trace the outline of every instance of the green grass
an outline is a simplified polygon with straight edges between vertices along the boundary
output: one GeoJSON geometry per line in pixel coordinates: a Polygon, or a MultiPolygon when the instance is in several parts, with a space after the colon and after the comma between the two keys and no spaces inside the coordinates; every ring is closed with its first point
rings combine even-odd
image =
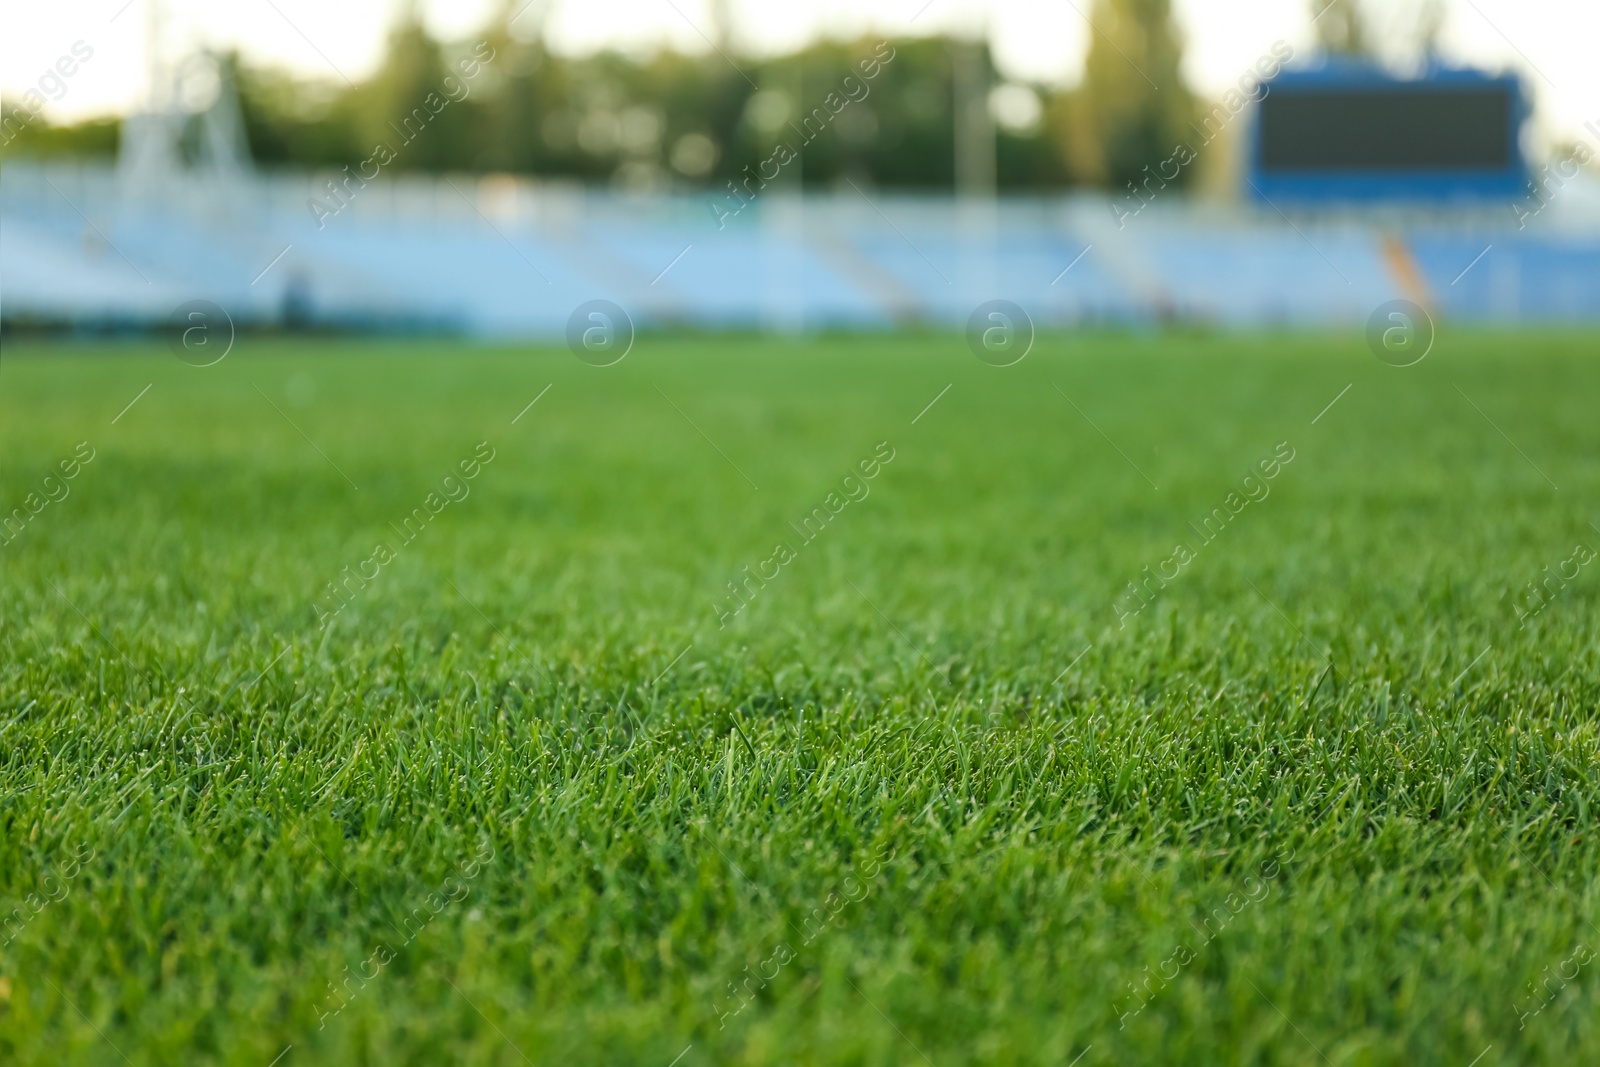
{"type": "Polygon", "coordinates": [[[242,1064],[414,1064],[902,1064],[1433,1064],[1456,1067],[1600,1061],[1600,947],[1597,566],[1587,566],[1520,628],[1517,597],[1600,533],[1600,369],[1593,335],[1443,335],[1423,364],[1391,369],[1352,337],[1050,336],[1017,367],[986,367],[948,335],[777,341],[644,337],[621,365],[593,369],[562,351],[245,339],[221,365],[196,370],[157,349],[8,347],[0,377],[0,508],[18,507],[85,440],[95,457],[0,553],[0,908],[0,1062],[30,1064],[242,1064]],[[1295,458],[1207,545],[1191,529],[1283,441],[1295,458]],[[895,458],[806,546],[791,529],[884,441],[895,458]],[[495,458],[405,547],[394,527],[486,440],[495,458]],[[796,553],[724,628],[726,585],[782,541],[796,553]],[[313,604],[382,541],[395,554],[325,627],[313,604]],[[1182,540],[1195,555],[1136,615],[1113,606],[1182,540]]]}

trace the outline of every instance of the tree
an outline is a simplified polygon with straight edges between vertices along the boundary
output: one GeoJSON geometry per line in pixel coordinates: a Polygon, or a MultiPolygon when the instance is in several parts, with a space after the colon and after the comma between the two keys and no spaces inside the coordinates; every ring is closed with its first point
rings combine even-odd
{"type": "Polygon", "coordinates": [[[1329,55],[1382,63],[1402,73],[1415,70],[1435,59],[1446,16],[1443,0],[1387,0],[1381,7],[1365,6],[1358,0],[1311,0],[1312,23],[1319,47],[1329,55]]]}
{"type": "Polygon", "coordinates": [[[1171,156],[1175,147],[1193,137],[1189,124],[1195,113],[1194,101],[1181,76],[1182,44],[1172,20],[1170,0],[1096,0],[1090,18],[1093,33],[1080,85],[1068,95],[1058,115],[1066,164],[1072,177],[1084,184],[1120,186],[1139,179],[1143,169],[1171,156]]]}
{"type": "Polygon", "coordinates": [[[1313,29],[1319,46],[1329,54],[1364,58],[1372,54],[1371,40],[1365,18],[1357,0],[1312,0],[1313,29]]]}
{"type": "Polygon", "coordinates": [[[459,129],[459,116],[441,113],[451,105],[445,94],[444,79],[449,73],[439,44],[428,33],[421,20],[417,0],[406,0],[390,33],[384,61],[373,77],[351,92],[354,123],[363,149],[380,142],[392,146],[397,154],[396,169],[444,169],[460,156],[463,147],[449,134],[459,129]],[[433,122],[436,113],[445,121],[433,122]]]}
{"type": "MultiPolygon", "coordinates": [[[[813,189],[844,188],[845,178],[867,187],[949,190],[954,182],[952,43],[941,38],[821,40],[784,55],[687,54],[664,49],[643,57],[611,51],[573,57],[548,49],[539,28],[549,0],[507,0],[481,31],[463,40],[435,41],[420,20],[416,0],[400,3],[380,67],[353,87],[336,76],[307,78],[230,55],[223,62],[235,82],[252,159],[267,171],[284,166],[344,172],[331,177],[342,190],[401,172],[498,171],[629,187],[695,189],[731,196],[730,185],[770,170],[780,143],[796,154],[777,180],[813,189]]],[[[1066,181],[1060,123],[1002,122],[995,138],[997,185],[1003,189],[1060,187],[1066,181]]],[[[28,122],[6,100],[0,154],[112,154],[116,145],[116,123],[52,128],[41,113],[28,122]]],[[[996,83],[999,74],[985,48],[965,43],[980,89],[996,83]]],[[[1045,97],[1044,108],[1058,112],[1058,95],[1039,86],[1007,85],[1011,99],[1045,97]]],[[[969,103],[994,105],[989,93],[973,91],[969,103]]]]}

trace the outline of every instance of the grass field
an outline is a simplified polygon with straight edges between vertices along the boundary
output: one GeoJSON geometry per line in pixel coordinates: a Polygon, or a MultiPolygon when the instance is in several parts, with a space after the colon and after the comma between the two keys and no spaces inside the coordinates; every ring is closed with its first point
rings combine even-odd
{"type": "Polygon", "coordinates": [[[834,1064],[1574,1064],[1600,1061],[1600,890],[1597,603],[1600,506],[1600,374],[1595,335],[1443,335],[1424,363],[1393,369],[1352,337],[1048,336],[1016,367],[986,367],[947,335],[773,341],[644,336],[620,365],[591,368],[562,350],[244,339],[222,364],[194,369],[158,348],[8,346],[0,370],[0,508],[23,508],[0,552],[0,1062],[28,1064],[834,1064]]]}

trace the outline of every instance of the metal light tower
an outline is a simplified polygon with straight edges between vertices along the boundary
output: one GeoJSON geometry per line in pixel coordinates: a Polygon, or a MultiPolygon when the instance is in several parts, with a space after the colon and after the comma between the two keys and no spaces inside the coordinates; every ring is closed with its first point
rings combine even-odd
{"type": "Polygon", "coordinates": [[[991,87],[988,60],[988,13],[985,5],[964,19],[966,32],[958,31],[951,43],[954,176],[957,215],[964,251],[956,280],[969,298],[975,301],[995,297],[998,280],[997,228],[998,224],[996,130],[989,103],[991,87]]]}
{"type": "Polygon", "coordinates": [[[174,38],[175,25],[161,0],[146,0],[147,85],[142,108],[124,118],[118,167],[124,192],[136,198],[149,198],[171,188],[171,182],[186,170],[181,145],[191,116],[199,114],[199,137],[195,168],[206,176],[227,183],[238,181],[250,170],[249,154],[236,89],[216,58],[202,51],[190,51],[174,38]],[[194,91],[198,87],[207,99],[201,100],[194,91]]]}
{"type": "Polygon", "coordinates": [[[146,46],[147,84],[142,108],[126,116],[123,122],[118,167],[124,192],[136,195],[149,194],[162,187],[182,167],[178,145],[182,126],[176,113],[172,69],[166,39],[166,16],[162,0],[146,0],[146,46]]]}

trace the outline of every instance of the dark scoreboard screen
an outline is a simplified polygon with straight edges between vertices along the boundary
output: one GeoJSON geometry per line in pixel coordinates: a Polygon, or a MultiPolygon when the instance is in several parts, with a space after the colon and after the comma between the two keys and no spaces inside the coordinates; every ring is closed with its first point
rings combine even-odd
{"type": "Polygon", "coordinates": [[[1516,79],[1455,71],[1451,77],[1404,80],[1365,73],[1348,77],[1286,73],[1273,81],[1258,106],[1250,171],[1258,194],[1322,199],[1437,198],[1515,195],[1525,180],[1518,135],[1526,110],[1516,79]]]}
{"type": "Polygon", "coordinates": [[[1262,166],[1269,170],[1411,169],[1497,169],[1511,165],[1512,147],[1508,135],[1515,103],[1503,86],[1473,89],[1403,89],[1395,91],[1349,90],[1270,94],[1262,103],[1262,166]]]}

